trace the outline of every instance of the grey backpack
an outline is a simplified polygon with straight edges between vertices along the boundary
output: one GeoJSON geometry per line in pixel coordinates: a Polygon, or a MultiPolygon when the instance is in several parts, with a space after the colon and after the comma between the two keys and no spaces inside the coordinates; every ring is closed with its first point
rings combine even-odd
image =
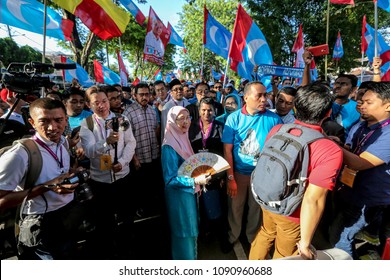
{"type": "Polygon", "coordinates": [[[298,208],[302,201],[306,186],[309,158],[309,153],[308,144],[309,144],[325,136],[318,131],[296,124],[285,124],[266,142],[257,162],[257,164],[251,176],[251,187],[255,200],[264,208],[274,213],[289,216],[298,208]],[[293,135],[289,132],[293,129],[297,129],[301,131],[299,136],[293,135]]]}

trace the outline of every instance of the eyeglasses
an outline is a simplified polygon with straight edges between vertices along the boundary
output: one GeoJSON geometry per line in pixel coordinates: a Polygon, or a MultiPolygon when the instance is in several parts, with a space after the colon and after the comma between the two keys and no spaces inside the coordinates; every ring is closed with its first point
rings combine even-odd
{"type": "Polygon", "coordinates": [[[209,93],[210,92],[206,89],[207,90],[197,90],[196,93],[201,95],[205,95],[209,93]]]}
{"type": "Polygon", "coordinates": [[[221,86],[214,86],[214,88],[220,89],[224,87],[221,86]]]}
{"type": "Polygon", "coordinates": [[[183,91],[183,87],[178,87],[174,89],[171,89],[171,91],[178,92],[183,91]]]}
{"type": "Polygon", "coordinates": [[[176,122],[180,123],[189,122],[192,120],[191,116],[186,116],[188,117],[181,117],[176,119],[176,122]]]}

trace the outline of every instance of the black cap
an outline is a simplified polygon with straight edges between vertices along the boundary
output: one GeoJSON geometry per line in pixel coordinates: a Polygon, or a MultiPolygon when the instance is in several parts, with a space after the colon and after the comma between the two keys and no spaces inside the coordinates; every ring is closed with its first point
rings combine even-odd
{"type": "Polygon", "coordinates": [[[176,85],[181,85],[181,82],[177,79],[173,79],[169,84],[170,89],[171,89],[176,85]]]}

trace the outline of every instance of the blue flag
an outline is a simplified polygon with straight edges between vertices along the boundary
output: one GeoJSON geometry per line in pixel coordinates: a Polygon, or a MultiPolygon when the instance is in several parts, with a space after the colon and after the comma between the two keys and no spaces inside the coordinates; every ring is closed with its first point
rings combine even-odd
{"type": "Polygon", "coordinates": [[[211,72],[214,79],[218,81],[222,78],[222,74],[215,71],[214,70],[212,66],[211,68],[211,72]]]}
{"type": "Polygon", "coordinates": [[[90,78],[87,72],[78,64],[71,60],[67,58],[66,59],[66,63],[75,63],[76,65],[76,69],[68,70],[64,70],[65,76],[65,81],[70,82],[72,82],[73,77],[74,78],[78,79],[79,83],[84,87],[89,87],[93,85],[94,84],[92,80],[90,78]]]}
{"type": "Polygon", "coordinates": [[[224,26],[214,19],[208,10],[204,6],[204,26],[203,43],[206,48],[218,55],[226,59],[227,59],[229,51],[230,41],[231,43],[232,34],[224,26]]]}
{"type": "MultiPolygon", "coordinates": [[[[43,34],[44,5],[42,3],[35,0],[1,0],[0,13],[0,22],[9,25],[29,31],[34,33],[43,34]]],[[[69,39],[71,30],[73,29],[73,22],[69,20],[63,20],[59,14],[49,7],[47,8],[46,35],[61,40],[69,39]]]]}
{"type": "Polygon", "coordinates": [[[341,36],[339,31],[338,33],[337,39],[336,41],[333,52],[333,59],[336,60],[340,60],[340,59],[344,54],[343,46],[341,36]]]}
{"type": "Polygon", "coordinates": [[[120,76],[116,73],[107,67],[106,68],[103,64],[102,66],[104,81],[104,83],[110,85],[116,84],[120,84],[120,76]]]}
{"type": "Polygon", "coordinates": [[[377,3],[378,7],[382,8],[383,9],[388,12],[390,12],[390,0],[378,0],[377,3]]]}
{"type": "MultiPolygon", "coordinates": [[[[240,3],[239,5],[234,26],[231,48],[229,54],[229,56],[232,60],[230,67],[233,70],[238,73],[241,78],[245,78],[252,81],[252,75],[255,65],[264,64],[272,65],[273,61],[272,54],[266,39],[264,35],[260,29],[242,7],[240,3]]],[[[265,76],[261,80],[266,87],[270,82],[270,77],[265,76]]]]}
{"type": "Polygon", "coordinates": [[[182,39],[174,29],[168,21],[168,28],[171,32],[170,39],[169,43],[175,45],[179,46],[183,48],[185,53],[186,53],[186,48],[182,39]]]}

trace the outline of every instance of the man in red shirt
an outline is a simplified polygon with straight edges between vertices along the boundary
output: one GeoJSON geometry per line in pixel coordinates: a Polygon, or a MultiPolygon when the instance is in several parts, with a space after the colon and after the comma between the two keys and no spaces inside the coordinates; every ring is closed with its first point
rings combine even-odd
{"type": "MultiPolygon", "coordinates": [[[[309,163],[307,185],[303,200],[300,207],[290,216],[285,216],[273,213],[263,208],[263,219],[261,227],[256,237],[252,243],[249,258],[250,260],[267,259],[270,253],[270,250],[274,245],[275,249],[272,258],[280,258],[298,254],[298,250],[303,259],[311,259],[315,258],[315,252],[310,245],[315,231],[323,213],[328,190],[332,190],[335,185],[336,179],[342,163],[343,157],[342,152],[339,146],[329,139],[323,138],[309,144],[309,163]]],[[[318,83],[314,83],[299,88],[295,99],[296,119],[295,123],[322,132],[321,125],[324,119],[328,118],[331,112],[333,99],[327,87],[318,83]]],[[[281,125],[277,125],[270,132],[267,137],[268,139],[279,130],[281,125]]],[[[297,135],[299,130],[292,130],[291,133],[297,135]]]]}

